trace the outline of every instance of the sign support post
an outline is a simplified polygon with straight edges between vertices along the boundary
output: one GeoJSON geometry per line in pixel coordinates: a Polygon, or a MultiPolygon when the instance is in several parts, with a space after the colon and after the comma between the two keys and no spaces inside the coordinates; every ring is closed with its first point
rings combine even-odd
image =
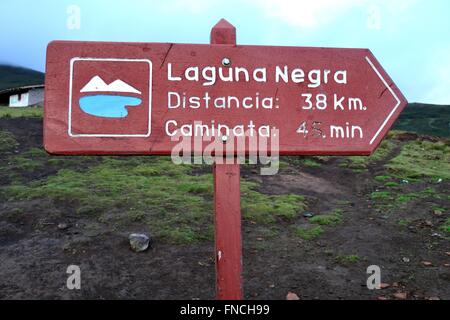
{"type": "MultiPolygon", "coordinates": [[[[223,164],[215,163],[213,167],[214,183],[215,244],[216,278],[216,292],[218,300],[239,300],[243,298],[242,283],[241,275],[242,271],[241,217],[240,202],[240,166],[235,158],[233,164],[223,164]]],[[[211,30],[211,45],[236,45],[236,28],[222,18],[211,30]]]]}

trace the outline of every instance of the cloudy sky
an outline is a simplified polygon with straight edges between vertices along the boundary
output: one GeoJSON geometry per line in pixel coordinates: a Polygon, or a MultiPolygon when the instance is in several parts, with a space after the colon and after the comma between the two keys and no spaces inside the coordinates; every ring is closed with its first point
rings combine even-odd
{"type": "Polygon", "coordinates": [[[446,0],[229,0],[86,0],[1,0],[0,5],[2,16],[0,23],[0,63],[14,64],[44,71],[46,44],[52,40],[83,40],[208,43],[210,28],[223,16],[238,28],[238,44],[345,47],[370,48],[406,96],[409,101],[442,104],[450,104],[450,1],[446,0]]]}

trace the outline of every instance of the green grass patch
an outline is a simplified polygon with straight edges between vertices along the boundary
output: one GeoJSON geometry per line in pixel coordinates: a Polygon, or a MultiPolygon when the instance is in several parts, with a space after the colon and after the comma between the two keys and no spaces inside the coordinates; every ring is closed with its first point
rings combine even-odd
{"type": "Polygon", "coordinates": [[[385,186],[389,188],[396,188],[400,186],[400,184],[396,182],[391,182],[393,181],[385,183],[385,186]]]}
{"type": "Polygon", "coordinates": [[[14,151],[19,145],[19,144],[12,133],[6,130],[0,130],[0,152],[2,155],[6,153],[10,153],[14,151]]]}
{"type": "Polygon", "coordinates": [[[341,209],[337,209],[332,212],[333,213],[322,215],[318,215],[313,217],[309,219],[310,222],[314,224],[318,224],[323,226],[326,225],[336,226],[342,223],[342,215],[343,211],[341,209]]]}
{"type": "Polygon", "coordinates": [[[375,191],[377,192],[372,192],[370,196],[372,200],[380,200],[385,201],[394,199],[391,193],[392,192],[386,191],[375,191]]]}
{"type": "Polygon", "coordinates": [[[421,193],[428,196],[433,196],[439,193],[435,190],[435,189],[431,187],[428,187],[424,189],[421,193]]]}
{"type": "Polygon", "coordinates": [[[406,194],[401,194],[397,196],[395,200],[397,203],[404,204],[414,200],[420,197],[419,196],[419,195],[415,193],[408,193],[406,194]]]}
{"type": "Polygon", "coordinates": [[[448,234],[450,234],[450,216],[439,229],[448,234]]]}
{"type": "Polygon", "coordinates": [[[46,158],[49,156],[46,151],[42,148],[32,148],[27,151],[21,154],[25,157],[32,158],[41,157],[46,158]]]}
{"type": "Polygon", "coordinates": [[[307,158],[303,160],[303,164],[308,167],[315,168],[321,167],[321,163],[318,162],[313,159],[309,158],[307,158]]]}
{"type": "Polygon", "coordinates": [[[352,169],[358,171],[364,171],[370,163],[371,163],[385,159],[395,147],[395,143],[388,139],[385,139],[380,145],[374,153],[370,156],[354,156],[346,157],[344,162],[339,165],[340,167],[344,167],[352,169]]]}
{"type": "Polygon", "coordinates": [[[399,219],[397,222],[398,225],[402,227],[407,227],[411,224],[411,220],[405,219],[399,219]]]}
{"type": "Polygon", "coordinates": [[[336,262],[340,264],[347,265],[351,264],[355,264],[361,261],[361,258],[357,255],[340,255],[336,257],[336,262]]]}
{"type": "Polygon", "coordinates": [[[269,224],[275,223],[280,218],[288,221],[296,218],[299,214],[303,213],[307,206],[304,196],[290,194],[282,195],[267,195],[257,192],[256,188],[260,185],[253,182],[243,180],[241,183],[241,206],[243,217],[248,220],[254,221],[258,223],[269,224]]]}
{"type": "Polygon", "coordinates": [[[288,164],[295,166],[304,166],[312,168],[317,168],[321,167],[323,162],[325,162],[330,158],[328,157],[315,156],[303,157],[294,157],[289,156],[285,157],[281,157],[282,161],[288,164]]]}
{"type": "Polygon", "coordinates": [[[441,213],[441,214],[446,212],[446,208],[442,207],[435,205],[437,206],[432,206],[432,210],[437,212],[441,213]]]}
{"type": "Polygon", "coordinates": [[[386,182],[391,180],[392,178],[391,176],[387,175],[379,175],[381,176],[376,176],[374,179],[375,181],[380,182],[386,182]]]}
{"type": "Polygon", "coordinates": [[[19,171],[23,173],[24,172],[34,172],[42,168],[43,167],[43,163],[37,160],[28,158],[21,156],[17,156],[13,158],[12,166],[14,169],[19,171]]]}
{"type": "Polygon", "coordinates": [[[174,166],[169,159],[157,158],[130,157],[122,159],[108,158],[102,163],[82,172],[70,169],[62,169],[55,175],[41,181],[34,182],[27,186],[21,185],[10,186],[4,190],[9,198],[22,200],[38,198],[48,198],[65,207],[73,206],[79,214],[87,214],[96,216],[101,221],[118,226],[124,223],[140,221],[149,225],[154,234],[166,239],[170,242],[181,242],[186,243],[212,237],[213,233],[205,225],[212,224],[212,206],[211,201],[205,201],[206,197],[212,198],[212,174],[195,176],[186,174],[191,170],[190,166],[174,166]],[[188,188],[195,185],[202,186],[198,189],[188,188]]]}
{"type": "MultiPolygon", "coordinates": [[[[19,183],[0,188],[2,199],[9,201],[24,201],[38,198],[51,200],[59,210],[73,209],[80,215],[90,215],[115,228],[135,222],[148,225],[153,234],[171,243],[188,243],[213,239],[213,183],[212,174],[193,174],[194,165],[174,165],[168,157],[104,157],[100,161],[83,170],[76,168],[63,168],[58,170],[56,174],[43,180],[34,181],[26,185],[19,183]]],[[[289,194],[283,195],[265,195],[257,191],[260,184],[241,180],[242,191],[241,204],[244,218],[260,223],[262,229],[271,228],[279,220],[291,221],[306,209],[306,202],[303,196],[289,194]]],[[[15,159],[22,170],[38,170],[42,162],[35,160],[44,155],[40,149],[32,149],[15,159]]],[[[65,159],[49,157],[48,161],[53,160],[58,162],[54,165],[65,166],[65,159]]],[[[74,157],[73,161],[83,161],[83,157],[74,157]]]]}
{"type": "Polygon", "coordinates": [[[412,141],[404,145],[399,155],[391,160],[385,167],[396,176],[404,178],[416,179],[424,177],[440,178],[445,179],[450,179],[450,147],[447,143],[441,142],[419,141],[412,141]]]}
{"type": "Polygon", "coordinates": [[[43,108],[41,107],[23,107],[18,108],[10,107],[0,107],[0,118],[42,118],[43,116],[43,108]]]}
{"type": "Polygon", "coordinates": [[[321,226],[317,226],[315,227],[297,227],[295,230],[295,234],[299,237],[305,240],[312,240],[319,237],[324,231],[323,230],[321,226]]]}

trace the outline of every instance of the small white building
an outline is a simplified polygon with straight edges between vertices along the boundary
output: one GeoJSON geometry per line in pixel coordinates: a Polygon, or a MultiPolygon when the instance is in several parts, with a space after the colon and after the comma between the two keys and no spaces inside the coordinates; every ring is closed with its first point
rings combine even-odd
{"type": "Polygon", "coordinates": [[[0,91],[0,104],[7,104],[11,107],[22,107],[39,106],[43,106],[44,102],[44,85],[33,85],[29,86],[26,86],[7,89],[0,91]]]}

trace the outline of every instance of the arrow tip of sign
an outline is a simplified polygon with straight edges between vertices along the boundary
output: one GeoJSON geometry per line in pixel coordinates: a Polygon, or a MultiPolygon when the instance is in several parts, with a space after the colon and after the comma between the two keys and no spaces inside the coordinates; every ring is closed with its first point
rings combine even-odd
{"type": "Polygon", "coordinates": [[[236,44],[236,28],[229,22],[225,19],[223,18],[212,28],[211,33],[211,44],[236,44]]]}

